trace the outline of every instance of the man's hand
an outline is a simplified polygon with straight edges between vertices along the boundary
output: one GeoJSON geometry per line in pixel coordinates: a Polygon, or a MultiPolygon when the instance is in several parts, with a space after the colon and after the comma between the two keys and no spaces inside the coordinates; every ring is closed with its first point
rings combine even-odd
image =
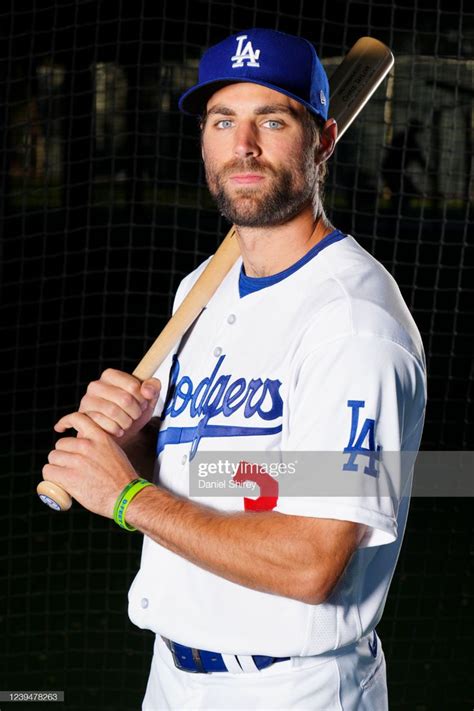
{"type": "Polygon", "coordinates": [[[138,475],[121,449],[108,434],[88,416],[83,413],[76,412],[63,417],[55,426],[56,431],[63,432],[71,427],[77,431],[78,437],[66,437],[59,439],[54,450],[48,455],[48,463],[43,468],[43,477],[47,480],[58,484],[83,506],[93,512],[109,518],[113,518],[113,509],[117,498],[125,486],[138,475]]]}
{"type": "Polygon", "coordinates": [[[98,380],[90,383],[85,394],[80,403],[79,412],[84,413],[107,433],[116,438],[122,447],[147,424],[152,415],[158,399],[161,387],[161,382],[153,377],[140,383],[138,379],[131,375],[114,369],[106,369],[98,380]]]}

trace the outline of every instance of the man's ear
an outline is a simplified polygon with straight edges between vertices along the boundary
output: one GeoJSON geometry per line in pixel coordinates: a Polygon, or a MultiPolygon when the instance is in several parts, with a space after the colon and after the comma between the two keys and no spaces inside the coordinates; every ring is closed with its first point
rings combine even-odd
{"type": "Polygon", "coordinates": [[[200,140],[201,155],[203,162],[204,160],[204,132],[206,123],[206,119],[207,118],[203,117],[199,119],[200,140]]]}
{"type": "Polygon", "coordinates": [[[338,132],[336,120],[333,118],[329,118],[322,128],[320,134],[320,140],[317,152],[318,164],[327,161],[334,151],[336,143],[337,133],[338,132]]]}

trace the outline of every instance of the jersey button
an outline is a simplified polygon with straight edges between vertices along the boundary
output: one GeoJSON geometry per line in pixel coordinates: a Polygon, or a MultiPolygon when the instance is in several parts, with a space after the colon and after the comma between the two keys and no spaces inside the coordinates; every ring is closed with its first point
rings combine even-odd
{"type": "Polygon", "coordinates": [[[149,604],[149,600],[146,598],[142,598],[141,601],[141,606],[144,610],[145,609],[147,608],[149,604]]]}
{"type": "Polygon", "coordinates": [[[183,455],[182,459],[181,462],[182,460],[182,465],[185,465],[187,461],[187,455],[183,455]]]}
{"type": "Polygon", "coordinates": [[[219,357],[220,356],[222,352],[222,348],[220,347],[216,347],[213,353],[215,357],[219,357]]]}
{"type": "Polygon", "coordinates": [[[230,314],[227,319],[227,322],[231,325],[235,323],[236,319],[236,315],[234,314],[230,314]]]}

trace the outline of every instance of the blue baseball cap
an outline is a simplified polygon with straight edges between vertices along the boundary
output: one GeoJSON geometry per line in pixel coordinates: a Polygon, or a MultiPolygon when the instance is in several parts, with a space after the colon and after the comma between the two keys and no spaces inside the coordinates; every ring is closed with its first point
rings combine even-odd
{"type": "Polygon", "coordinates": [[[204,54],[200,62],[198,83],[186,91],[179,100],[179,108],[183,113],[193,115],[203,115],[208,101],[214,92],[226,85],[237,82],[246,82],[259,84],[284,94],[301,103],[312,113],[327,121],[329,100],[329,85],[326,73],[312,44],[305,39],[270,29],[253,28],[238,33],[209,48],[204,54]]]}

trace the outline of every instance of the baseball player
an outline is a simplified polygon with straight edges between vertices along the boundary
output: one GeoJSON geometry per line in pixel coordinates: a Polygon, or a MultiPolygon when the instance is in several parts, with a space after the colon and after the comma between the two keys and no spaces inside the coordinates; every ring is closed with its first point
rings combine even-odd
{"type": "MultiPolygon", "coordinates": [[[[134,624],[157,633],[143,709],[295,709],[381,711],[387,707],[385,660],[375,628],[381,617],[405,529],[412,459],[400,456],[418,450],[422,430],[426,396],[424,355],[420,335],[391,275],[351,237],[332,226],[324,213],[320,190],[326,162],[333,152],[338,127],[330,116],[328,80],[312,45],[303,39],[266,29],[251,29],[229,37],[203,54],[198,82],[181,97],[180,110],[200,117],[203,157],[208,185],[220,211],[236,226],[242,255],[172,356],[152,378],[142,383],[126,373],[109,369],[87,389],[78,412],[65,416],[55,425],[58,432],[73,427],[80,436],[60,438],[43,471],[45,477],[65,487],[84,507],[145,534],[141,566],[129,592],[129,615],[134,624]],[[233,479],[242,487],[237,496],[189,496],[190,477],[197,459],[216,453],[255,453],[285,459],[287,453],[340,453],[338,472],[325,471],[314,457],[314,476],[360,485],[357,493],[280,495],[279,483],[264,468],[246,469],[252,458],[245,456],[233,479]],[[383,464],[383,452],[399,453],[399,468],[383,464]],[[397,488],[396,477],[407,483],[397,488]]],[[[203,270],[204,264],[182,281],[175,298],[176,309],[203,270]]]]}

